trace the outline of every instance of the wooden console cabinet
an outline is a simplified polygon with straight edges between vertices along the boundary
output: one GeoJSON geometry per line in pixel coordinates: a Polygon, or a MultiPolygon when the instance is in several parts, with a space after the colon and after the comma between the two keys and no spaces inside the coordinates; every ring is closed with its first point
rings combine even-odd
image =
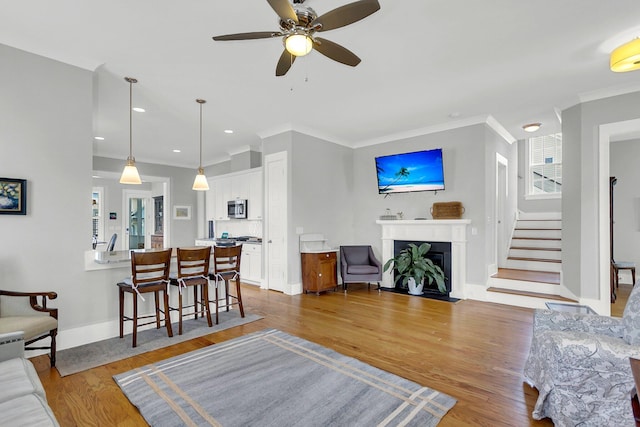
{"type": "Polygon", "coordinates": [[[337,286],[337,256],[336,251],[328,251],[324,252],[313,252],[301,253],[301,262],[303,289],[305,293],[310,292],[316,292],[316,294],[329,290],[335,290],[337,286]]]}

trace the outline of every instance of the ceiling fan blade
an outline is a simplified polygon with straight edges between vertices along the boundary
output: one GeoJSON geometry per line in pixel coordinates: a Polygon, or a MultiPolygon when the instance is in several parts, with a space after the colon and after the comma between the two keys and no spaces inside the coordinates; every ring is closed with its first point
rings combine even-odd
{"type": "Polygon", "coordinates": [[[380,9],[380,5],[377,0],[360,0],[334,9],[316,18],[310,25],[311,27],[317,24],[321,24],[323,26],[317,31],[326,31],[342,27],[358,21],[372,14],[380,9]]]}
{"type": "Polygon", "coordinates": [[[286,21],[289,19],[296,23],[298,23],[297,15],[294,9],[289,0],[266,0],[269,4],[276,13],[282,20],[286,21]]]}
{"type": "Polygon", "coordinates": [[[295,56],[290,53],[285,49],[282,54],[277,64],[276,71],[276,76],[282,76],[286,74],[292,65],[295,60],[296,56],[295,56]]]}
{"type": "Polygon", "coordinates": [[[316,38],[313,46],[315,50],[331,59],[350,66],[355,66],[362,62],[360,58],[347,49],[340,45],[322,38],[316,38]]]}
{"type": "Polygon", "coordinates": [[[212,40],[218,41],[241,40],[257,39],[277,37],[283,34],[279,32],[275,32],[271,31],[272,32],[257,32],[241,33],[225,35],[218,36],[214,36],[212,40]]]}

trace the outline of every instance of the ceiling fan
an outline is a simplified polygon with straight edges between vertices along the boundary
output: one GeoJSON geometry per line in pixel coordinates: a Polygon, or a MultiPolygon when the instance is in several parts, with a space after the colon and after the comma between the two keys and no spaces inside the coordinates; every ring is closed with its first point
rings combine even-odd
{"type": "Polygon", "coordinates": [[[293,0],[293,4],[286,0],[266,0],[279,17],[280,32],[253,32],[224,35],[212,37],[216,41],[243,40],[282,37],[285,48],[276,66],[276,76],[282,76],[286,74],[297,57],[306,55],[313,49],[333,60],[353,67],[360,63],[360,58],[344,47],[321,37],[316,37],[315,33],[340,28],[358,21],[372,14],[381,8],[377,0],[362,0],[347,4],[332,10],[320,16],[310,7],[303,5],[305,0],[293,0]]]}

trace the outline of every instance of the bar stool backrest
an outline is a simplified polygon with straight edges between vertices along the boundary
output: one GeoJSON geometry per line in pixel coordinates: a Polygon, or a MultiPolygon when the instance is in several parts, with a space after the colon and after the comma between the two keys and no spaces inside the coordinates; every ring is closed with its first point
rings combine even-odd
{"type": "Polygon", "coordinates": [[[161,282],[163,281],[167,282],[169,278],[171,259],[171,249],[147,252],[141,252],[131,251],[132,281],[135,288],[145,284],[161,282]]]}
{"type": "Polygon", "coordinates": [[[202,277],[206,278],[209,272],[211,250],[211,246],[204,246],[200,248],[178,248],[177,251],[178,279],[186,279],[196,277],[202,277]]]}
{"type": "Polygon", "coordinates": [[[214,254],[213,269],[213,273],[223,275],[232,273],[239,275],[240,271],[241,253],[242,245],[239,245],[226,247],[221,246],[213,248],[214,254]]]}

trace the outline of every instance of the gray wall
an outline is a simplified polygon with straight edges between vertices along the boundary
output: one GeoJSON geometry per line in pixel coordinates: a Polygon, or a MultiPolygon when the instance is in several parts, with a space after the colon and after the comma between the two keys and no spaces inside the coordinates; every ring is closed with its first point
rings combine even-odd
{"type": "Polygon", "coordinates": [[[102,291],[93,285],[84,269],[84,251],[90,247],[91,235],[91,212],[89,200],[91,192],[92,124],[92,73],[84,70],[5,46],[0,44],[0,115],[2,122],[0,129],[0,176],[28,179],[27,216],[0,215],[0,289],[31,291],[48,290],[58,292],[59,297],[54,303],[60,310],[60,329],[87,322],[103,313],[104,305],[91,302],[102,301],[102,291]]]}
{"type": "MultiPolygon", "coordinates": [[[[507,197],[504,203],[504,234],[510,234],[514,227],[518,201],[517,190],[518,158],[518,145],[507,143],[490,128],[484,127],[486,145],[485,156],[485,214],[486,222],[485,245],[485,269],[491,266],[498,267],[497,252],[496,218],[499,214],[496,212],[497,186],[497,153],[507,160],[507,197]]],[[[475,283],[484,285],[488,277],[492,272],[485,270],[483,280],[475,283]]],[[[468,251],[468,257],[476,257],[472,252],[468,251]]]]}
{"type": "Polygon", "coordinates": [[[640,139],[623,141],[612,142],[610,146],[610,176],[617,177],[617,183],[614,187],[614,257],[617,261],[634,262],[640,266],[640,186],[640,169],[637,162],[640,158],[640,139]]]}
{"type": "Polygon", "coordinates": [[[563,195],[562,204],[563,226],[563,283],[579,297],[599,299],[599,289],[598,238],[595,234],[599,228],[598,215],[598,169],[599,125],[635,119],[640,116],[640,92],[628,94],[582,103],[562,112],[563,152],[563,195]]]}
{"type": "MultiPolygon", "coordinates": [[[[487,259],[493,256],[492,245],[487,246],[486,240],[489,235],[488,225],[493,219],[494,203],[487,207],[487,200],[495,197],[495,150],[497,146],[505,153],[511,164],[515,165],[517,149],[500,139],[486,125],[482,124],[356,149],[353,156],[354,181],[353,188],[354,224],[354,242],[372,245],[377,255],[381,255],[381,228],[375,222],[388,208],[394,213],[402,211],[406,220],[421,217],[431,219],[430,208],[434,202],[461,201],[466,209],[463,218],[471,219],[472,223],[468,231],[467,272],[467,282],[485,285],[487,277],[487,259]],[[383,155],[429,149],[443,148],[445,179],[445,190],[437,192],[424,192],[395,194],[387,196],[378,194],[375,165],[375,157],[383,155]],[[477,234],[471,234],[471,228],[477,229],[477,234]]],[[[509,193],[515,195],[515,190],[509,193]]],[[[513,200],[509,205],[514,206],[513,200]]]]}
{"type": "Polygon", "coordinates": [[[292,234],[296,240],[292,249],[296,251],[290,259],[291,280],[301,282],[301,272],[298,235],[294,232],[297,227],[302,227],[304,233],[323,233],[331,247],[337,247],[343,244],[352,243],[353,233],[354,211],[359,210],[353,202],[353,170],[352,163],[353,149],[338,145],[300,133],[293,132],[292,168],[289,175],[292,179],[291,220],[292,234]]]}

